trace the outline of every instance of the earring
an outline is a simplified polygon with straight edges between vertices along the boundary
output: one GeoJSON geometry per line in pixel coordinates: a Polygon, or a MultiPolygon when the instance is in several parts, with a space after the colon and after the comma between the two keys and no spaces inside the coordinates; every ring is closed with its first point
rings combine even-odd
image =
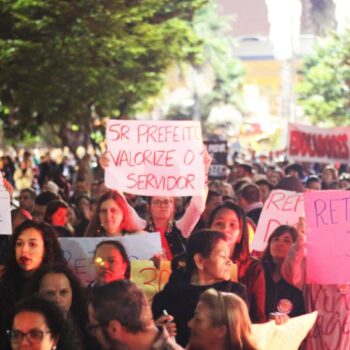
{"type": "Polygon", "coordinates": [[[55,344],[52,348],[52,350],[56,350],[57,348],[57,346],[55,344]]]}

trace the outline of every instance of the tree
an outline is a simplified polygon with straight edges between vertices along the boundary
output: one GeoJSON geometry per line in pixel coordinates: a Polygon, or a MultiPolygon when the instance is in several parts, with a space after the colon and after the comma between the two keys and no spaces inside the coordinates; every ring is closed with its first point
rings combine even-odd
{"type": "Polygon", "coordinates": [[[3,123],[6,137],[21,138],[25,133],[36,134],[40,126],[49,124],[52,132],[59,134],[63,143],[72,147],[79,142],[88,145],[94,119],[107,115],[117,117],[131,115],[148,97],[158,93],[162,85],[162,74],[172,61],[179,60],[195,61],[199,50],[200,42],[194,34],[190,24],[195,11],[207,0],[73,0],[0,0],[0,118],[3,123]]]}
{"type": "MultiPolygon", "coordinates": [[[[168,114],[168,119],[172,119],[179,115],[183,118],[187,119],[191,119],[196,112],[196,108],[200,109],[201,119],[204,123],[215,105],[226,104],[234,106],[240,111],[244,110],[242,94],[244,78],[244,72],[243,65],[233,55],[234,41],[230,32],[230,21],[228,16],[220,15],[217,4],[213,1],[209,1],[206,5],[200,8],[195,14],[193,21],[194,30],[197,35],[203,42],[200,62],[192,65],[192,67],[195,71],[195,76],[206,76],[214,81],[210,92],[201,94],[194,90],[194,104],[191,106],[172,106],[168,114]]],[[[185,66],[183,72],[188,71],[185,66]]],[[[193,84],[189,83],[189,85],[197,85],[193,84]]],[[[191,78],[186,79],[191,81],[191,78]]]]}
{"type": "Polygon", "coordinates": [[[334,33],[321,41],[316,48],[313,54],[305,58],[303,66],[301,70],[301,82],[297,85],[298,99],[300,104],[304,109],[304,113],[314,122],[320,122],[326,125],[333,125],[348,124],[350,115],[349,103],[350,71],[350,30],[341,35],[334,33]]]}

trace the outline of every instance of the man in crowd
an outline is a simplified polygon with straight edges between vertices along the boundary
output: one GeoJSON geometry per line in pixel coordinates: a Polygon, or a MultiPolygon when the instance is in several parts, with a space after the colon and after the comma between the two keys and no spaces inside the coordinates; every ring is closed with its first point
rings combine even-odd
{"type": "Polygon", "coordinates": [[[253,222],[257,225],[261,212],[262,212],[263,204],[261,200],[259,188],[258,186],[252,183],[247,183],[240,188],[238,192],[239,205],[243,208],[249,218],[253,220],[253,222]]]}
{"type": "Polygon", "coordinates": [[[26,210],[31,213],[33,213],[34,209],[36,193],[32,188],[25,188],[20,191],[19,200],[19,207],[22,209],[26,210]]]}
{"type": "Polygon", "coordinates": [[[143,292],[133,283],[127,280],[119,280],[96,289],[93,294],[89,308],[89,320],[90,324],[89,329],[94,330],[93,333],[103,348],[113,350],[119,349],[140,350],[181,350],[182,348],[174,342],[167,332],[165,328],[156,326],[153,320],[150,306],[143,292]]]}

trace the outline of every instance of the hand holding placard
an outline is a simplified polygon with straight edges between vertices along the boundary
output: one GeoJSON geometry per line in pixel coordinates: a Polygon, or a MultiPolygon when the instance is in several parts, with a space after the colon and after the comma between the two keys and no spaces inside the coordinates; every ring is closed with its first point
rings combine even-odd
{"type": "MultiPolygon", "coordinates": [[[[203,159],[203,148],[200,123],[191,121],[141,121],[109,120],[106,133],[109,163],[105,170],[105,180],[107,187],[117,189],[123,192],[133,193],[139,195],[179,196],[200,195],[204,189],[205,175],[203,159]]],[[[104,158],[99,163],[107,165],[104,158]]]]}

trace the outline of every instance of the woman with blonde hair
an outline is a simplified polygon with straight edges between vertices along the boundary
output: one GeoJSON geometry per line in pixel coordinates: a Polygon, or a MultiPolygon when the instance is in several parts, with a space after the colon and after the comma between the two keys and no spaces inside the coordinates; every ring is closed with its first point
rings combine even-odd
{"type": "Polygon", "coordinates": [[[202,294],[197,305],[194,316],[188,323],[191,333],[189,343],[187,349],[190,350],[258,350],[251,332],[251,324],[247,307],[245,302],[238,296],[232,293],[226,293],[213,289],[209,289],[202,294]]]}

